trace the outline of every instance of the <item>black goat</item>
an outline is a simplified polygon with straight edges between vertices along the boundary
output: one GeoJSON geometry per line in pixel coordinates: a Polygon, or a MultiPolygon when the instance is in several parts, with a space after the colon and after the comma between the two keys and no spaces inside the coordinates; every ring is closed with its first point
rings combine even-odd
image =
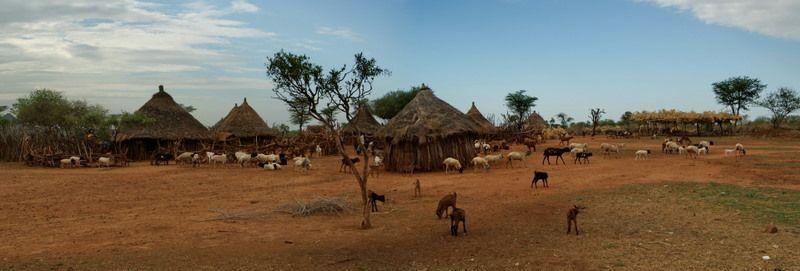
{"type": "Polygon", "coordinates": [[[584,164],[582,162],[582,161],[586,163],[587,164],[589,164],[589,157],[591,157],[593,153],[584,151],[585,152],[579,152],[575,154],[575,158],[574,163],[584,164]]]}
{"type": "Polygon", "coordinates": [[[467,234],[466,215],[465,211],[462,209],[458,208],[454,208],[454,209],[450,215],[451,223],[450,229],[451,231],[451,235],[454,236],[458,236],[458,233],[459,223],[463,223],[463,231],[465,235],[467,234]]]}
{"type": "Polygon", "coordinates": [[[340,168],[340,172],[344,172],[347,173],[351,170],[349,166],[350,164],[354,165],[360,162],[360,158],[358,157],[354,157],[356,158],[349,158],[349,162],[348,164],[348,159],[342,158],[340,168]]]}
{"type": "Polygon", "coordinates": [[[155,165],[158,166],[163,162],[167,165],[169,165],[169,161],[174,159],[174,155],[170,153],[157,153],[151,162],[151,165],[155,165]]]}
{"type": "Polygon", "coordinates": [[[552,156],[556,156],[556,164],[558,164],[558,159],[561,159],[562,163],[565,164],[563,157],[563,154],[566,153],[570,152],[570,150],[568,147],[562,148],[551,148],[553,147],[545,149],[545,150],[543,154],[543,159],[542,164],[544,165],[545,159],[547,162],[549,166],[550,162],[549,158],[552,156]]]}
{"type": "Polygon", "coordinates": [[[549,188],[548,179],[548,174],[547,172],[543,172],[535,171],[532,180],[531,184],[531,188],[535,189],[537,186],[539,180],[543,181],[543,187],[545,187],[549,188]]]}
{"type": "Polygon", "coordinates": [[[371,206],[371,211],[376,212],[378,212],[377,204],[376,201],[379,201],[385,203],[385,195],[380,195],[376,193],[373,191],[369,190],[369,200],[368,202],[371,206]]]}

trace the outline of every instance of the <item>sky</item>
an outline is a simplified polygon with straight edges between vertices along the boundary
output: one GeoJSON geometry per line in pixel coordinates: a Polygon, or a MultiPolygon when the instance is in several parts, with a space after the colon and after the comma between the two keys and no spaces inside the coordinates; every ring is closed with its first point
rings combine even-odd
{"type": "MultiPolygon", "coordinates": [[[[376,79],[373,99],[389,91],[427,83],[437,96],[465,112],[473,101],[486,116],[505,114],[504,95],[520,89],[539,98],[534,109],[547,119],[562,111],[580,121],[587,119],[589,108],[604,108],[608,118],[618,119],[625,111],[657,110],[662,108],[701,111],[726,109],[715,101],[710,84],[736,75],[760,78],[770,92],[782,86],[800,90],[800,0],[562,0],[410,1],[258,1],[254,0],[212,1],[76,0],[0,0],[0,104],[8,105],[37,88],[61,90],[67,97],[100,104],[114,112],[135,111],[163,84],[176,101],[199,108],[192,114],[206,125],[212,125],[244,98],[270,123],[289,123],[285,105],[272,98],[272,82],[265,76],[264,60],[279,50],[308,55],[315,62],[328,69],[352,63],[354,54],[361,52],[376,59],[379,65],[390,70],[392,75],[376,79]]],[[[768,115],[766,110],[757,108],[746,113],[752,116],[768,115]]]]}

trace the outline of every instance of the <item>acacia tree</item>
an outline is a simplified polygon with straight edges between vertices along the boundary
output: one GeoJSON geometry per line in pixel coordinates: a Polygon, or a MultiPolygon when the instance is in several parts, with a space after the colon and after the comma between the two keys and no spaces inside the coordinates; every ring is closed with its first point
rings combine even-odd
{"type": "Polygon", "coordinates": [[[590,109],[590,113],[589,117],[592,122],[592,136],[596,136],[596,130],[599,124],[600,124],[600,120],[603,114],[605,114],[605,113],[604,109],[598,108],[593,108],[595,109],[590,109]]]}
{"type": "Polygon", "coordinates": [[[290,119],[291,123],[299,126],[299,130],[302,134],[303,126],[310,121],[311,117],[310,117],[306,106],[299,101],[292,101],[286,105],[290,106],[289,107],[290,119]]]}
{"type": "Polygon", "coordinates": [[[771,111],[773,115],[771,119],[774,128],[779,128],[789,114],[799,109],[800,109],[800,95],[795,91],[789,88],[783,87],[777,90],[776,92],[770,93],[762,100],[757,102],[756,104],[771,111]]]}
{"type": "MultiPolygon", "coordinates": [[[[741,76],[739,77],[734,77],[718,82],[712,84],[714,94],[715,93],[717,102],[730,108],[731,112],[734,116],[740,116],[740,110],[749,110],[748,106],[754,103],[759,98],[760,94],[767,86],[766,84],[761,84],[760,79],[752,78],[745,76],[741,76]]],[[[733,122],[734,128],[736,127],[736,121],[733,122]]]]}
{"type": "MultiPolygon", "coordinates": [[[[355,55],[355,64],[353,69],[347,70],[346,66],[335,68],[324,74],[322,67],[311,62],[310,57],[303,55],[296,55],[282,50],[267,58],[266,69],[266,74],[274,83],[274,98],[282,101],[288,105],[299,105],[304,106],[310,117],[320,122],[329,133],[333,134],[338,152],[357,181],[360,189],[363,219],[360,227],[365,229],[371,227],[370,216],[367,194],[367,184],[369,173],[370,152],[362,152],[364,161],[361,171],[352,163],[344,148],[341,137],[336,130],[336,112],[344,113],[348,121],[352,120],[353,112],[358,102],[363,100],[371,94],[373,81],[379,76],[388,75],[389,71],[377,66],[375,59],[365,57],[360,53],[355,55]]],[[[359,141],[360,148],[366,149],[363,142],[359,141]]]]}
{"type": "Polygon", "coordinates": [[[510,93],[505,97],[506,105],[510,111],[514,114],[514,118],[506,118],[509,120],[514,121],[515,126],[518,131],[522,130],[525,121],[529,115],[531,110],[535,105],[535,103],[538,99],[537,97],[526,95],[526,90],[521,90],[514,92],[510,93]]]}
{"type": "Polygon", "coordinates": [[[569,116],[565,113],[561,112],[562,113],[559,113],[555,116],[559,121],[562,127],[566,128],[568,127],[570,123],[574,121],[574,118],[573,118],[569,116]]]}

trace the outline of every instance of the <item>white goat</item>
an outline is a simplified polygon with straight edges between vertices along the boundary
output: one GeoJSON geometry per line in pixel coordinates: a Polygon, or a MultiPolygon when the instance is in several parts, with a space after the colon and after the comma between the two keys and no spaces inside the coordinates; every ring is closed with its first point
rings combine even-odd
{"type": "Polygon", "coordinates": [[[227,155],[223,154],[213,154],[209,160],[212,165],[216,166],[216,164],[221,164],[224,166],[227,162],[228,158],[227,155]]]}
{"type": "Polygon", "coordinates": [[[479,157],[474,157],[471,162],[472,162],[474,169],[475,172],[477,172],[479,166],[483,167],[484,172],[485,171],[488,171],[490,167],[489,164],[489,162],[483,157],[477,156],[479,157]]]}
{"type": "Polygon", "coordinates": [[[279,170],[283,167],[280,164],[276,163],[268,163],[263,166],[263,168],[266,170],[272,171],[279,170]]]}
{"type": "Polygon", "coordinates": [[[735,149],[737,154],[746,155],[746,151],[745,147],[741,143],[737,143],[735,146],[735,149]]]}
{"type": "Polygon", "coordinates": [[[294,165],[295,169],[301,168],[306,174],[308,171],[311,167],[311,162],[309,158],[300,156],[301,157],[295,157],[294,160],[294,165]]]}
{"type": "Polygon", "coordinates": [[[685,146],[685,150],[687,157],[697,158],[699,153],[699,148],[695,146],[691,145],[686,147],[685,146]]]}
{"type": "Polygon", "coordinates": [[[524,162],[524,158],[527,157],[527,154],[520,152],[510,152],[507,156],[506,168],[509,164],[513,169],[513,162],[514,160],[518,160],[522,162],[524,167],[528,167],[527,166],[524,162]]]}
{"type": "Polygon", "coordinates": [[[459,171],[460,173],[464,171],[463,170],[461,163],[457,159],[451,157],[447,158],[442,162],[445,167],[445,173],[448,174],[451,168],[452,168],[459,171]]]}
{"type": "Polygon", "coordinates": [[[102,157],[98,158],[98,163],[103,167],[110,167],[113,163],[113,158],[109,157],[102,157]]]}
{"type": "Polygon", "coordinates": [[[321,145],[316,145],[316,146],[315,150],[318,157],[321,157],[322,155],[323,149],[319,146],[321,145]]]}
{"type": "Polygon", "coordinates": [[[484,158],[491,164],[497,163],[498,162],[504,159],[504,155],[501,153],[502,154],[492,155],[486,155],[484,158]]]}
{"type": "Polygon", "coordinates": [[[215,156],[215,153],[213,152],[205,152],[206,156],[206,159],[207,163],[211,164],[212,163],[212,159],[211,159],[214,154],[215,156]]]}
{"type": "Polygon", "coordinates": [[[258,154],[256,157],[257,160],[262,163],[269,163],[274,162],[279,160],[279,156],[274,154],[264,155],[266,154],[258,154]]]}
{"type": "Polygon", "coordinates": [[[71,168],[75,167],[74,160],[70,158],[60,159],[60,167],[62,168],[67,167],[71,168]]]}
{"type": "Polygon", "coordinates": [[[649,150],[638,150],[635,154],[635,160],[647,160],[651,151],[649,150]]]}
{"type": "MultiPolygon", "coordinates": [[[[588,143],[571,143],[570,142],[569,147],[571,150],[575,148],[580,148],[586,150],[588,150],[588,143]]],[[[606,144],[608,143],[603,143],[606,144]]]]}

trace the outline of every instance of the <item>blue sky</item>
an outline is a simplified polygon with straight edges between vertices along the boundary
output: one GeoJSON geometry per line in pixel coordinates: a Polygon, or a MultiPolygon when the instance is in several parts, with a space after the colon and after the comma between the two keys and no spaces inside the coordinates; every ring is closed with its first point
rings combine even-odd
{"type": "MultiPolygon", "coordinates": [[[[440,98],[465,111],[473,100],[485,115],[505,113],[503,98],[506,93],[522,89],[540,98],[535,109],[547,118],[562,112],[584,121],[590,107],[603,107],[616,120],[623,112],[667,108],[702,111],[725,109],[714,101],[710,83],[741,74],[756,77],[769,85],[769,92],[781,86],[800,88],[800,1],[721,0],[495,1],[266,1],[148,2],[129,0],[108,3],[92,0],[55,2],[44,4],[13,0],[0,0],[6,11],[0,11],[0,104],[8,104],[34,88],[45,87],[64,91],[68,96],[102,104],[115,111],[135,111],[163,83],[178,101],[200,108],[193,114],[209,126],[245,97],[268,122],[288,122],[284,106],[271,98],[271,85],[263,70],[265,57],[281,49],[311,56],[314,61],[328,68],[352,62],[353,53],[364,52],[393,73],[376,81],[375,97],[389,91],[427,83],[440,98]]],[[[763,108],[747,112],[752,115],[765,115],[763,108]]]]}

